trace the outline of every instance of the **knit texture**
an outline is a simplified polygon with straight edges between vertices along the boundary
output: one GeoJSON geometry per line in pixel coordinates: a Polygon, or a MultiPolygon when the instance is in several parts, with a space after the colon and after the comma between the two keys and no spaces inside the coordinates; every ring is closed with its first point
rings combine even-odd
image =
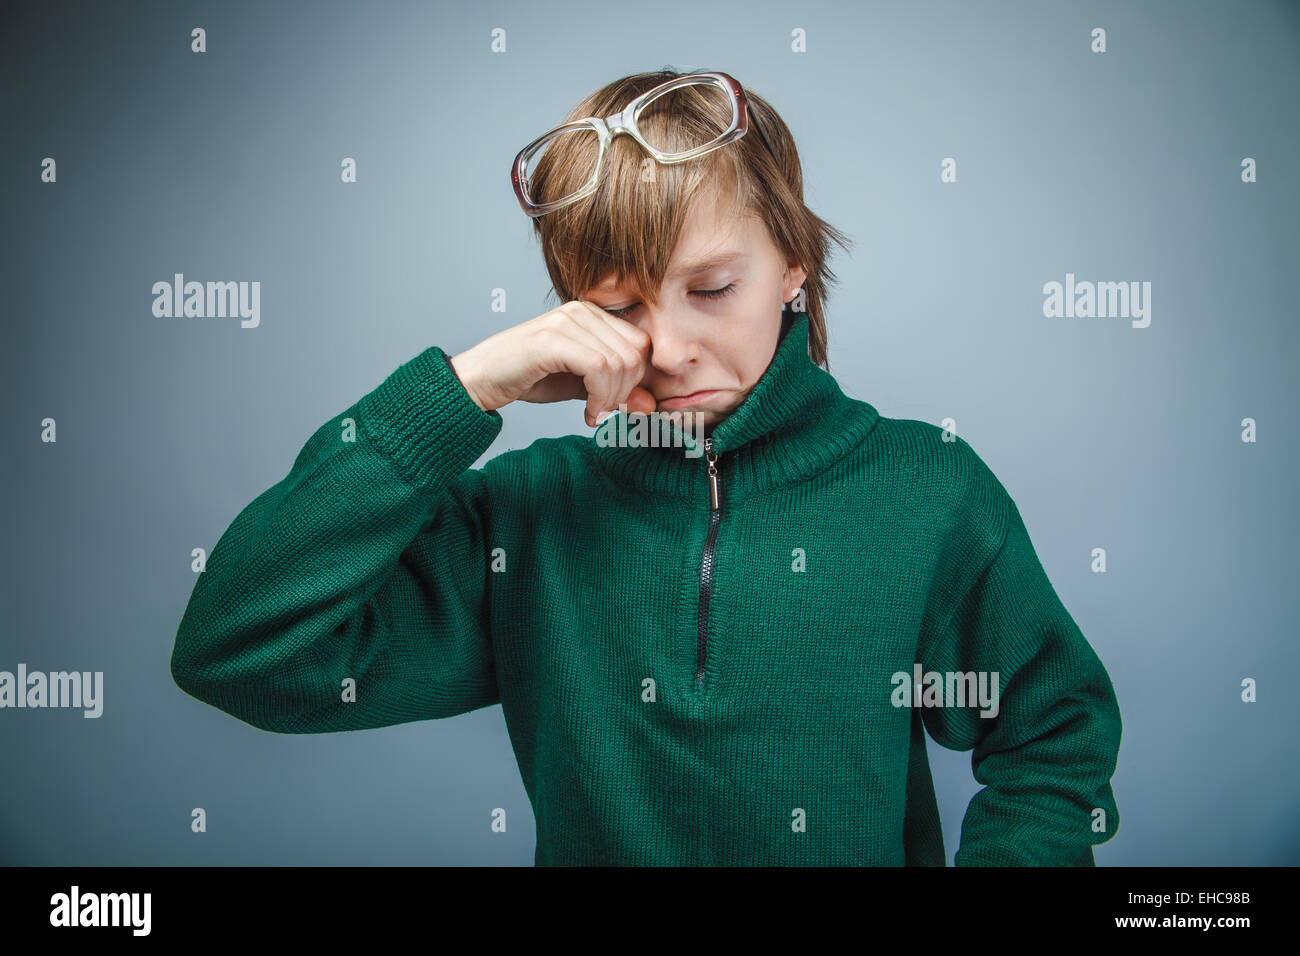
{"type": "Polygon", "coordinates": [[[955,864],[1093,865],[1093,846],[1111,838],[1120,823],[1110,784],[1121,736],[1121,719],[1109,675],[1050,585],[1014,501],[969,444],[925,422],[882,417],[808,358],[808,316],[796,312],[756,388],[711,435],[719,479],[719,508],[712,514],[706,460],[679,447],[605,446],[634,416],[615,415],[592,434],[545,438],[471,468],[501,430],[501,415],[477,407],[436,345],[420,353],[310,437],[287,476],[245,507],[214,546],[179,625],[170,672],[184,691],[258,728],[281,733],[336,732],[448,717],[500,702],[537,826],[536,863],[676,865],[945,865],[945,854],[924,736],[971,755],[979,790],[964,816],[955,864]],[[924,672],[998,673],[997,716],[981,716],[981,705],[930,706],[912,687],[915,664],[924,672]]]}

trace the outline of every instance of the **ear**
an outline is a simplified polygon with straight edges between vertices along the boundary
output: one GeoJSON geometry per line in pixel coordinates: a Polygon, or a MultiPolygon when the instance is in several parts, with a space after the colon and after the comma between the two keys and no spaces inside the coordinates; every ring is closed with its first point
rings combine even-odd
{"type": "Polygon", "coordinates": [[[807,272],[797,260],[791,259],[788,264],[784,279],[783,298],[786,303],[790,302],[799,291],[807,277],[807,272]]]}

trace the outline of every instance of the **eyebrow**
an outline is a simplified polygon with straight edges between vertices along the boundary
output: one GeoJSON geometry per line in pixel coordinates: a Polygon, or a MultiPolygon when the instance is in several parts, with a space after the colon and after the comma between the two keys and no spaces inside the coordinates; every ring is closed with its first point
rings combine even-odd
{"type": "MultiPolygon", "coordinates": [[[[680,276],[697,274],[714,268],[732,263],[747,256],[746,250],[725,250],[685,264],[669,272],[664,278],[675,278],[680,276]]],[[[610,288],[607,279],[600,291],[612,294],[617,292],[617,288],[610,288]]]]}
{"type": "Polygon", "coordinates": [[[741,250],[724,250],[691,263],[687,263],[679,268],[669,272],[667,277],[676,277],[682,275],[687,275],[705,271],[709,269],[725,265],[745,256],[745,252],[741,250]]]}

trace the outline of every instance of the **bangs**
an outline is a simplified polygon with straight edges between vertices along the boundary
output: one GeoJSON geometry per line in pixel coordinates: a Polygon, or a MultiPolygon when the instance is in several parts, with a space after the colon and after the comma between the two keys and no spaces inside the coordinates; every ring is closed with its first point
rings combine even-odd
{"type": "MultiPolygon", "coordinates": [[[[701,202],[714,203],[720,223],[746,214],[753,192],[744,165],[738,161],[738,143],[726,145],[692,161],[668,165],[658,163],[630,137],[616,137],[607,148],[601,180],[592,196],[537,220],[543,243],[553,251],[557,274],[551,277],[557,293],[564,302],[578,298],[612,274],[620,287],[627,279],[647,301],[656,301],[672,255],[690,212],[701,202]]],[[[549,170],[556,195],[589,177],[593,159],[581,156],[564,156],[549,170]]]]}

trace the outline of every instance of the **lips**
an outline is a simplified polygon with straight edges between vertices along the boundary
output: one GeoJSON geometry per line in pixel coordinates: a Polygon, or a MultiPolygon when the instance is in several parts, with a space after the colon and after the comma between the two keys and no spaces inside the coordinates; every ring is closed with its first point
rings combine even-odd
{"type": "Polygon", "coordinates": [[[674,396],[664,399],[660,403],[661,406],[677,407],[682,405],[693,404],[707,399],[718,391],[714,389],[703,389],[695,392],[674,396]]]}

